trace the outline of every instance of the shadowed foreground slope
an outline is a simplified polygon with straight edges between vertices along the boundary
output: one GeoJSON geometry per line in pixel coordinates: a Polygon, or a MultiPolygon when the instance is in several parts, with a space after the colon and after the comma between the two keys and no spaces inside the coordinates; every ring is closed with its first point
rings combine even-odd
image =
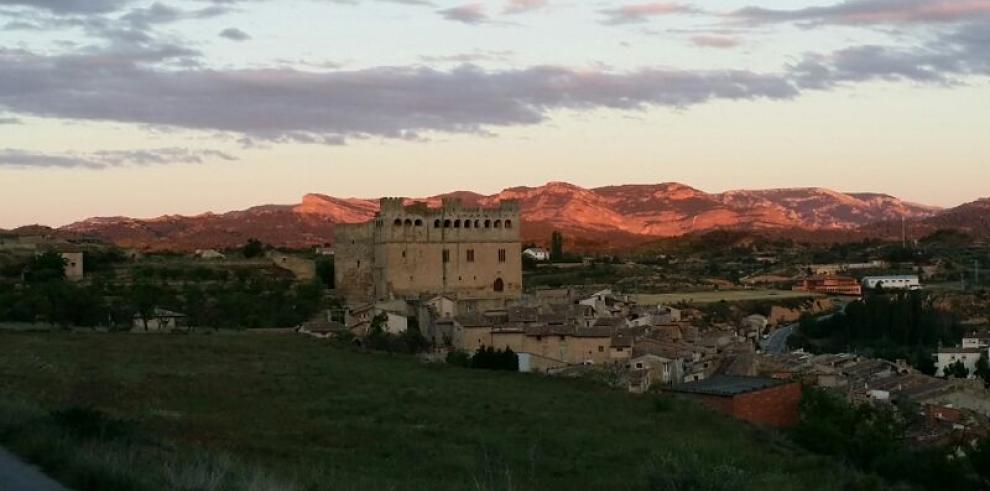
{"type": "Polygon", "coordinates": [[[407,358],[356,353],[300,336],[246,334],[170,336],[39,333],[0,333],[0,443],[42,466],[50,474],[77,489],[799,489],[841,489],[847,471],[829,461],[794,450],[776,435],[757,431],[685,403],[658,401],[655,395],[638,397],[579,381],[424,365],[407,358]]]}

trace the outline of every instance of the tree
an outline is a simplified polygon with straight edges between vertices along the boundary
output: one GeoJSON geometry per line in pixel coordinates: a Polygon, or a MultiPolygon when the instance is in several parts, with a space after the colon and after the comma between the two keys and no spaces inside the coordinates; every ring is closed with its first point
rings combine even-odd
{"type": "Polygon", "coordinates": [[[963,379],[967,378],[969,375],[969,369],[965,367],[961,360],[956,362],[945,367],[942,374],[946,377],[951,377],[963,379]]]}
{"type": "Polygon", "coordinates": [[[259,240],[254,238],[250,238],[247,242],[242,248],[242,252],[245,258],[253,258],[261,256],[264,252],[266,246],[259,240]]]}
{"type": "Polygon", "coordinates": [[[133,286],[130,291],[130,302],[132,307],[136,313],[141,319],[145,330],[148,331],[148,323],[163,296],[162,288],[156,285],[144,281],[133,286]]]}
{"type": "Polygon", "coordinates": [[[990,488],[990,438],[986,438],[981,441],[970,451],[968,455],[972,468],[976,471],[978,479],[981,481],[984,489],[990,488]]]}
{"type": "Polygon", "coordinates": [[[982,379],[986,385],[990,385],[990,359],[989,361],[986,353],[984,353],[977,362],[975,368],[974,374],[982,379]]]}
{"type": "Polygon", "coordinates": [[[563,259],[564,250],[563,245],[563,235],[558,231],[553,231],[551,238],[551,259],[554,260],[559,261],[563,259]]]}
{"type": "Polygon", "coordinates": [[[65,275],[65,268],[67,261],[58,252],[52,251],[48,251],[33,258],[28,262],[24,272],[25,280],[30,283],[42,283],[50,281],[59,281],[64,279],[65,275]]]}

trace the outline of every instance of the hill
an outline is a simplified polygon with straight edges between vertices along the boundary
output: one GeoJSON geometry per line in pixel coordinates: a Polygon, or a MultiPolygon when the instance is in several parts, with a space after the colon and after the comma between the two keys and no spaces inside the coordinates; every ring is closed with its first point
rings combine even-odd
{"type": "Polygon", "coordinates": [[[909,238],[919,238],[940,230],[949,229],[963,231],[978,237],[990,237],[990,198],[984,198],[979,200],[945,210],[931,216],[911,219],[902,224],[901,220],[889,220],[867,225],[858,230],[861,234],[888,239],[898,239],[902,237],[902,231],[906,231],[909,238]]]}
{"type": "MultiPolygon", "coordinates": [[[[660,238],[719,229],[760,230],[799,234],[815,231],[841,232],[852,231],[871,223],[900,218],[921,219],[935,216],[937,208],[909,203],[887,195],[866,193],[847,194],[820,188],[731,191],[714,195],[679,183],[613,186],[588,189],[562,182],[553,182],[537,187],[514,187],[490,196],[464,191],[417,199],[438,207],[444,197],[456,197],[469,206],[493,206],[504,200],[518,200],[521,204],[523,241],[545,243],[554,229],[574,239],[572,247],[590,250],[625,249],[660,238]]],[[[93,218],[62,227],[61,231],[101,237],[125,247],[182,250],[237,247],[252,237],[277,246],[300,247],[333,242],[333,224],[363,222],[371,219],[377,210],[377,200],[337,198],[320,194],[308,194],[296,205],[267,205],[229,213],[137,219],[124,217],[93,218]]]]}
{"type": "Polygon", "coordinates": [[[664,482],[676,481],[680,489],[843,489],[851,473],[832,461],[804,454],[773,434],[754,429],[684,402],[656,403],[656,396],[635,396],[577,379],[560,379],[423,364],[407,357],[364,354],[332,348],[324,342],[296,335],[233,334],[187,335],[16,334],[0,332],[4,354],[0,361],[0,443],[42,465],[47,472],[78,489],[370,489],[422,490],[503,489],[672,489],[664,482]]]}

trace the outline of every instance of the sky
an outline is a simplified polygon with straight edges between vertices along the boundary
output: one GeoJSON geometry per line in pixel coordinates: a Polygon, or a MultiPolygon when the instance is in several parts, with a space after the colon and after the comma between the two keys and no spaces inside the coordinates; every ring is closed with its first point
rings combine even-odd
{"type": "Polygon", "coordinates": [[[0,229],[38,223],[57,226],[93,216],[153,216],[227,211],[267,203],[297,203],[306,192],[346,197],[423,196],[458,190],[493,193],[508,187],[563,181],[585,186],[678,181],[709,192],[784,187],[824,187],[847,192],[882,191],[914,202],[951,207],[990,194],[990,0],[720,0],[669,2],[603,0],[0,0],[0,229]]]}

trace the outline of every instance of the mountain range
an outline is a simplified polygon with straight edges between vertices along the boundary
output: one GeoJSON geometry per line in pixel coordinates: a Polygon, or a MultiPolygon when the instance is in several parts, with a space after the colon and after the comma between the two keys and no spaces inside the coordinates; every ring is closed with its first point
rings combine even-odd
{"type": "MultiPolygon", "coordinates": [[[[609,186],[589,189],[562,182],[551,182],[539,187],[512,187],[492,196],[462,191],[408,201],[424,201],[438,207],[444,197],[460,198],[466,206],[493,206],[504,200],[517,200],[521,203],[523,241],[546,244],[552,231],[559,230],[578,249],[618,249],[631,247],[659,239],[719,229],[748,230],[804,237],[811,233],[835,237],[900,237],[902,220],[910,224],[912,233],[952,227],[990,235],[990,198],[947,210],[908,202],[879,193],[843,193],[821,188],[803,188],[731,191],[712,194],[678,183],[609,186]]],[[[338,198],[320,194],[307,194],[298,204],[261,206],[221,214],[209,213],[193,216],[169,215],[151,219],[120,217],[91,218],[62,227],[58,232],[98,237],[123,247],[156,250],[183,250],[238,247],[252,237],[275,246],[296,248],[332,243],[334,224],[369,221],[379,209],[377,199],[338,198]]]]}

